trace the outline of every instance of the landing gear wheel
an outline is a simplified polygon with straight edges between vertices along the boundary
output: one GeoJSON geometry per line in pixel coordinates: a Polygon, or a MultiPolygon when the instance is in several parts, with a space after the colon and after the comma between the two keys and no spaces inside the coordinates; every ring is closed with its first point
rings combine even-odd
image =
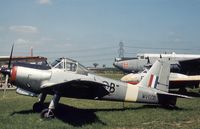
{"type": "Polygon", "coordinates": [[[41,112],[42,111],[44,106],[43,105],[42,103],[38,102],[36,102],[33,106],[33,111],[36,112],[41,112]]]}
{"type": "Polygon", "coordinates": [[[179,91],[179,93],[184,94],[186,94],[187,93],[187,89],[183,88],[180,88],[179,91]]]}
{"type": "Polygon", "coordinates": [[[162,107],[166,109],[176,109],[178,108],[174,105],[170,104],[163,104],[162,107]]]}
{"type": "Polygon", "coordinates": [[[53,111],[50,109],[46,109],[42,110],[42,111],[40,115],[41,118],[44,119],[53,119],[55,117],[53,111]]]}

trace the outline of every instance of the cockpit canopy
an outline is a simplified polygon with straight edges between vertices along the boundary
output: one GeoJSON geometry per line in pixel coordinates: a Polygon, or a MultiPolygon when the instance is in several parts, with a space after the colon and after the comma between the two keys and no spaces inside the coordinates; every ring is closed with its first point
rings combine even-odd
{"type": "Polygon", "coordinates": [[[64,69],[65,70],[78,73],[81,74],[88,74],[88,69],[86,68],[82,65],[76,61],[68,58],[60,58],[56,60],[51,64],[52,68],[64,69]]]}

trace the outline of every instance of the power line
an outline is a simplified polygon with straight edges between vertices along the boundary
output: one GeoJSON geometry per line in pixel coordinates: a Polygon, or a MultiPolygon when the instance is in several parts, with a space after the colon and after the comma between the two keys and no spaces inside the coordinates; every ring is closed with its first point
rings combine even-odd
{"type": "Polygon", "coordinates": [[[41,53],[45,54],[48,53],[46,54],[51,53],[73,53],[84,52],[93,51],[106,50],[110,50],[117,49],[117,47],[101,47],[97,48],[87,48],[83,49],[69,50],[52,50],[44,51],[40,51],[38,52],[37,50],[37,53],[41,53]]]}
{"type": "Polygon", "coordinates": [[[105,57],[112,56],[113,57],[117,54],[113,52],[105,53],[106,52],[99,54],[94,54],[90,55],[92,54],[88,55],[84,55],[74,56],[70,56],[73,58],[85,58],[98,57],[103,57],[101,56],[105,57]]]}
{"type": "Polygon", "coordinates": [[[181,50],[185,51],[194,50],[199,51],[200,49],[198,48],[178,48],[164,47],[153,47],[139,46],[124,46],[125,48],[132,49],[146,49],[157,50],[158,49],[163,50],[167,50],[165,49],[170,50],[181,50]]]}
{"type": "Polygon", "coordinates": [[[84,63],[87,62],[88,63],[93,62],[106,61],[114,61],[114,58],[105,58],[107,57],[103,58],[94,59],[82,60],[77,60],[84,63]]]}

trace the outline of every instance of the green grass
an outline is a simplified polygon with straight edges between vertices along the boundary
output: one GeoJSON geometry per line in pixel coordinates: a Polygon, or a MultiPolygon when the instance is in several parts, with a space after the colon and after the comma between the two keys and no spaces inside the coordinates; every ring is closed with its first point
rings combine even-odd
{"type": "MultiPolygon", "coordinates": [[[[19,95],[14,92],[16,91],[7,91],[5,98],[2,98],[3,93],[4,92],[0,91],[0,128],[3,129],[57,129],[78,128],[82,128],[97,129],[101,128],[108,129],[112,128],[123,129],[127,128],[146,129],[150,129],[154,128],[159,129],[167,129],[171,128],[176,129],[200,129],[200,98],[188,99],[178,99],[177,103],[178,109],[166,109],[159,106],[145,104],[129,103],[124,103],[124,109],[122,102],[103,101],[89,100],[85,100],[66,98],[61,98],[60,103],[57,109],[56,115],[56,119],[50,120],[44,120],[40,119],[40,114],[32,112],[32,106],[37,100],[37,98],[28,97],[19,95]]],[[[48,96],[45,102],[46,107],[52,96],[48,96]]]]}
{"type": "Polygon", "coordinates": [[[114,79],[119,80],[125,75],[123,74],[119,74],[119,73],[112,75],[114,74],[105,74],[99,73],[98,75],[110,78],[114,79]]]}
{"type": "MultiPolygon", "coordinates": [[[[123,128],[185,128],[200,128],[200,98],[188,99],[178,99],[177,106],[180,108],[171,110],[162,108],[162,107],[144,104],[124,103],[124,109],[123,107],[123,103],[119,102],[104,101],[86,100],[73,99],[67,98],[63,98],[60,100],[60,104],[58,108],[57,118],[49,121],[40,119],[40,114],[32,112],[32,106],[38,99],[19,95],[12,91],[8,91],[5,98],[0,98],[0,125],[1,129],[42,129],[46,128],[50,129],[67,128],[123,128]]],[[[47,102],[50,100],[51,96],[48,95],[47,102]]],[[[0,96],[2,96],[2,92],[0,92],[0,96]]],[[[48,104],[46,102],[46,107],[48,104]]]]}

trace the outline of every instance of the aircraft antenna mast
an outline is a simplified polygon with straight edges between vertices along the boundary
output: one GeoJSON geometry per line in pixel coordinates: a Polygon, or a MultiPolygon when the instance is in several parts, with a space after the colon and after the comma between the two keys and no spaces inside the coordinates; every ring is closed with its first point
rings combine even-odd
{"type": "Polygon", "coordinates": [[[119,43],[119,51],[118,49],[119,58],[125,57],[124,56],[124,45],[122,41],[119,43]]]}

